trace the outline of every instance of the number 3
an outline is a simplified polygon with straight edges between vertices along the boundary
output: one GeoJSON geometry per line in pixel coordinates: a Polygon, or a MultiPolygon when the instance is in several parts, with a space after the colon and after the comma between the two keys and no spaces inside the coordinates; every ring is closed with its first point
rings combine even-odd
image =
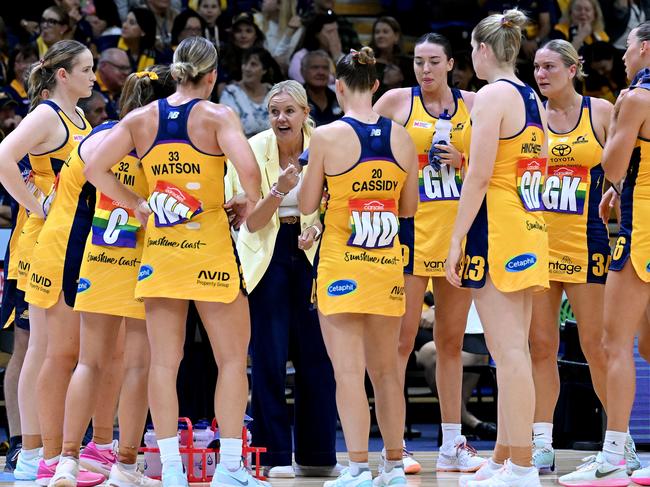
{"type": "Polygon", "coordinates": [[[474,281],[480,281],[483,279],[485,272],[485,259],[481,256],[467,256],[464,264],[463,277],[464,279],[474,281]]]}

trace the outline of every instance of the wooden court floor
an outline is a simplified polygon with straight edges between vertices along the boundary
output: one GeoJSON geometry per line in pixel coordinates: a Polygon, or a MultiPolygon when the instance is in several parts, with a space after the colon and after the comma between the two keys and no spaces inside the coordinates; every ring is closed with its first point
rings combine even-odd
{"type": "MultiPolygon", "coordinates": [[[[435,465],[436,454],[432,452],[415,452],[414,455],[423,466],[423,470],[420,474],[408,476],[408,486],[429,487],[435,486],[446,487],[456,487],[459,474],[447,473],[435,474],[433,470],[435,465]]],[[[591,452],[568,450],[558,450],[556,459],[558,469],[555,475],[548,475],[542,476],[542,485],[558,485],[556,481],[558,475],[562,475],[571,471],[580,463],[582,458],[588,456],[591,452]]],[[[326,479],[318,478],[298,478],[294,479],[275,479],[270,481],[273,487],[311,487],[322,486],[326,479]]],[[[28,482],[0,482],[0,486],[24,486],[32,484],[28,482]]],[[[379,459],[379,453],[371,453],[370,462],[371,468],[375,469],[379,459]]],[[[650,461],[650,453],[640,453],[643,465],[647,466],[650,461]]],[[[343,464],[346,460],[346,454],[340,454],[339,459],[343,464]]],[[[0,462],[0,467],[4,468],[4,457],[0,462]]],[[[486,457],[490,452],[481,452],[486,457]]],[[[197,486],[210,484],[191,484],[197,486]]]]}

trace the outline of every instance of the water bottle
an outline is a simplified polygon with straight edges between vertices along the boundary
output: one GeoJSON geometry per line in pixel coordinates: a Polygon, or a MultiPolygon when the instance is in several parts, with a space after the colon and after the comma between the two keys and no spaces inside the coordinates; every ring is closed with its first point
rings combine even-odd
{"type": "MultiPolygon", "coordinates": [[[[179,448],[181,449],[189,447],[189,438],[188,425],[184,422],[178,422],[178,432],[179,448]]],[[[181,459],[186,472],[189,472],[189,455],[186,453],[180,453],[181,459]]]]}
{"type": "MultiPolygon", "coordinates": [[[[214,434],[209,427],[209,423],[205,421],[199,421],[194,427],[194,431],[193,435],[194,441],[194,447],[197,449],[202,449],[207,448],[214,438],[214,434]]],[[[196,454],[193,456],[194,470],[194,475],[198,478],[203,478],[203,469],[202,454],[196,454]]],[[[206,476],[210,476],[214,475],[216,458],[214,453],[208,453],[206,456],[206,476]]]]}
{"type": "MultiPolygon", "coordinates": [[[[162,473],[162,466],[159,452],[144,452],[144,474],[148,477],[160,477],[162,473]]],[[[144,437],[144,443],[147,448],[158,448],[156,437],[153,426],[149,424],[147,427],[144,437]]]]}
{"type": "Polygon", "coordinates": [[[429,163],[436,171],[440,170],[440,166],[444,164],[438,154],[438,153],[443,152],[435,147],[435,145],[449,145],[451,136],[452,125],[451,118],[452,118],[447,109],[445,109],[436,122],[434,128],[435,132],[432,138],[432,143],[429,152],[429,163]]]}

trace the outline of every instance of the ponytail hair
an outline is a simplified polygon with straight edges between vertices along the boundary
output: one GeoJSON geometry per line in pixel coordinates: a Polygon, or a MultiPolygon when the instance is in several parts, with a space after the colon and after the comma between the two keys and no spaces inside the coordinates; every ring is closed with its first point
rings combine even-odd
{"type": "Polygon", "coordinates": [[[70,73],[79,55],[88,50],[86,46],[77,41],[71,40],[63,40],[57,42],[50,47],[45,54],[42,59],[32,65],[29,72],[28,85],[28,95],[30,99],[30,112],[42,101],[41,94],[45,89],[52,93],[56,86],[56,74],[59,69],[63,68],[66,72],[70,73]]]}
{"type": "Polygon", "coordinates": [[[521,47],[522,29],[529,21],[528,17],[520,10],[516,9],[510,9],[501,14],[494,14],[487,17],[480,21],[473,31],[472,35],[476,43],[483,43],[491,47],[498,62],[514,66],[521,47]]]}
{"type": "Polygon", "coordinates": [[[165,98],[173,94],[176,88],[176,84],[171,76],[169,67],[162,65],[156,65],[148,70],[131,74],[125,82],[120,99],[120,118],[123,118],[131,111],[146,105],[155,100],[165,98]]]}
{"type": "Polygon", "coordinates": [[[197,83],[207,74],[217,68],[218,57],[216,48],[212,43],[203,37],[190,37],[183,40],[176,49],[173,56],[173,62],[170,66],[171,74],[176,81],[180,84],[191,83],[197,83]]]}
{"type": "Polygon", "coordinates": [[[340,59],[336,67],[336,78],[343,80],[348,87],[354,91],[370,91],[374,86],[377,79],[376,66],[376,60],[372,48],[368,47],[362,47],[360,51],[351,50],[349,54],[340,59]]]}

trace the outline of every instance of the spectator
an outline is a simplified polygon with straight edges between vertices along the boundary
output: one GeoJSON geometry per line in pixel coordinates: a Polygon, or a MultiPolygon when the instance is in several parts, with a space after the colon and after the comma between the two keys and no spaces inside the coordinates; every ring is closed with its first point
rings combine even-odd
{"type": "Polygon", "coordinates": [[[333,88],[334,82],[334,66],[337,61],[343,57],[342,44],[338,31],[337,16],[332,13],[327,14],[320,14],[313,18],[306,26],[306,32],[302,42],[299,44],[298,49],[293,55],[291,59],[288,73],[290,78],[298,81],[304,84],[304,79],[302,75],[302,59],[308,52],[320,49],[328,53],[330,60],[330,70],[329,83],[333,88]]]}
{"type": "Polygon", "coordinates": [[[627,86],[625,72],[620,56],[614,47],[609,43],[599,41],[584,47],[584,61],[586,76],[584,82],[584,95],[606,99],[612,103],[615,103],[620,91],[627,86]]]}
{"type": "Polygon", "coordinates": [[[280,65],[285,73],[288,69],[290,57],[300,40],[304,32],[304,28],[300,16],[296,14],[296,0],[263,0],[259,22],[266,37],[265,43],[265,47],[280,65]]]}
{"type": "MultiPolygon", "coordinates": [[[[435,325],[435,315],[432,295],[428,292],[424,302],[429,301],[430,308],[423,311],[414,349],[417,363],[420,367],[424,368],[425,378],[433,393],[437,395],[436,378],[436,361],[437,355],[435,342],[433,340],[433,329],[435,325]]],[[[489,363],[489,355],[479,317],[473,304],[467,320],[467,328],[463,339],[462,358],[463,367],[486,365],[489,363]]],[[[482,440],[496,440],[496,425],[492,422],[482,421],[467,409],[467,405],[481,374],[464,372],[462,382],[461,423],[482,440]]]]}
{"type": "Polygon", "coordinates": [[[606,30],[613,42],[614,47],[618,50],[621,57],[626,48],[627,38],[632,29],[636,28],[640,24],[645,21],[650,19],[650,0],[613,0],[600,3],[603,10],[604,18],[607,19],[606,26],[606,30]]]}
{"type": "Polygon", "coordinates": [[[94,89],[90,97],[79,100],[77,106],[83,110],[86,119],[93,128],[109,119],[107,112],[107,105],[104,97],[101,92],[94,89]]]}
{"type": "Polygon", "coordinates": [[[106,103],[106,109],[109,119],[118,120],[118,115],[119,97],[127,77],[131,74],[132,70],[127,53],[120,49],[116,48],[111,48],[104,51],[101,55],[97,65],[95,90],[100,91],[106,103]]]}
{"type": "Polygon", "coordinates": [[[330,64],[329,54],[322,50],[315,50],[307,53],[302,59],[302,75],[305,81],[304,83],[307,94],[309,107],[311,116],[317,126],[327,124],[341,118],[343,114],[335,93],[329,88],[330,64]]]}
{"type": "Polygon", "coordinates": [[[395,18],[387,16],[378,18],[373,25],[370,46],[375,53],[377,62],[376,67],[380,86],[375,95],[375,99],[379,98],[382,94],[390,89],[405,86],[412,86],[416,84],[413,68],[413,59],[408,56],[402,55],[401,45],[401,26],[395,18]]]}
{"type": "Polygon", "coordinates": [[[197,8],[199,13],[206,23],[206,27],[204,35],[209,40],[217,47],[219,46],[221,37],[220,36],[224,29],[220,29],[219,22],[222,14],[219,0],[199,0],[197,8]]]}
{"type": "Polygon", "coordinates": [[[225,46],[222,59],[218,71],[218,95],[220,96],[227,83],[241,80],[242,73],[241,72],[243,52],[252,47],[262,47],[264,43],[265,37],[263,33],[255,23],[253,15],[245,12],[238,15],[233,19],[228,41],[225,46]]]}
{"type": "Polygon", "coordinates": [[[156,20],[152,12],[144,8],[133,8],[128,14],[122,26],[122,36],[118,44],[118,48],[126,51],[131,65],[132,71],[144,71],[146,68],[155,64],[155,54],[153,50],[155,39],[156,20]]]}
{"type": "MultiPolygon", "coordinates": [[[[148,8],[146,0],[113,0],[117,6],[120,17],[123,22],[131,9],[137,7],[148,8]]],[[[183,7],[183,5],[189,3],[185,0],[171,0],[170,4],[173,9],[180,11],[183,7]]]]}
{"type": "Polygon", "coordinates": [[[66,34],[71,30],[69,26],[70,20],[68,14],[58,6],[54,5],[44,10],[40,20],[40,34],[36,41],[39,53],[39,58],[42,58],[47,50],[55,43],[65,38],[66,34]]]}
{"type": "Polygon", "coordinates": [[[246,136],[250,137],[270,127],[268,115],[268,96],[274,76],[274,66],[277,71],[277,65],[267,50],[259,47],[253,47],[243,52],[241,72],[242,79],[225,87],[219,101],[231,107],[239,116],[246,136]]]}
{"type": "Polygon", "coordinates": [[[92,28],[82,14],[80,0],[54,0],[54,3],[67,13],[69,21],[69,29],[65,35],[65,39],[73,39],[78,41],[85,45],[90,46],[92,39],[92,28]]]}
{"type": "Polygon", "coordinates": [[[188,37],[195,36],[200,36],[207,30],[207,24],[203,18],[195,11],[191,9],[186,9],[176,16],[172,27],[171,36],[171,46],[174,50],[182,40],[188,37]]]}
{"type": "Polygon", "coordinates": [[[4,139],[9,133],[15,129],[22,119],[22,117],[16,113],[18,105],[14,99],[5,92],[0,92],[0,140],[4,139]]]}
{"type": "Polygon", "coordinates": [[[249,294],[251,321],[252,393],[253,439],[256,444],[263,444],[268,448],[261,460],[269,477],[294,477],[297,472],[292,463],[292,451],[303,475],[327,475],[336,472],[336,415],[334,374],[322,337],[317,313],[311,304],[312,263],[318,246],[317,239],[322,229],[318,211],[304,216],[299,211],[297,198],[303,172],[297,158],[308,146],[313,127],[310,120],[305,91],[299,83],[289,80],[274,86],[269,97],[268,112],[272,128],[257,135],[249,141],[263,174],[267,174],[262,183],[262,198],[239,232],[237,247],[249,294]],[[295,367],[295,412],[293,435],[285,398],[286,360],[292,360],[295,367]],[[287,194],[279,199],[274,190],[287,194]]]}
{"type": "MultiPolygon", "coordinates": [[[[351,49],[359,49],[361,46],[358,35],[354,27],[347,19],[340,17],[336,17],[338,32],[341,42],[342,48],[342,52],[347,53],[351,49]]],[[[320,15],[330,15],[335,14],[335,0],[314,0],[313,5],[313,14],[317,16],[320,15]]]]}
{"type": "Polygon", "coordinates": [[[116,5],[112,0],[94,0],[94,11],[85,17],[92,29],[93,41],[96,47],[97,52],[100,53],[104,50],[110,47],[116,47],[121,35],[121,22],[116,5]]]}
{"type": "Polygon", "coordinates": [[[8,68],[8,79],[11,81],[3,89],[17,104],[15,109],[17,114],[23,117],[29,112],[29,99],[26,86],[26,76],[30,66],[38,60],[38,52],[36,47],[32,44],[25,44],[23,45],[17,45],[14,49],[9,59],[8,68]]]}
{"type": "Polygon", "coordinates": [[[174,19],[178,14],[178,10],[172,7],[170,0],[146,0],[146,5],[155,16],[156,26],[156,50],[163,51],[171,46],[171,31],[174,19]]]}
{"type": "Polygon", "coordinates": [[[554,39],[563,39],[571,42],[576,49],[580,52],[583,46],[591,44],[597,41],[609,42],[609,37],[604,29],[604,24],[603,15],[598,0],[571,0],[569,6],[568,14],[563,16],[559,23],[555,25],[550,37],[554,39]]]}
{"type": "Polygon", "coordinates": [[[454,67],[451,75],[452,81],[451,85],[456,88],[467,91],[476,92],[483,85],[477,77],[474,71],[471,59],[471,53],[464,51],[454,54],[454,67]]]}

